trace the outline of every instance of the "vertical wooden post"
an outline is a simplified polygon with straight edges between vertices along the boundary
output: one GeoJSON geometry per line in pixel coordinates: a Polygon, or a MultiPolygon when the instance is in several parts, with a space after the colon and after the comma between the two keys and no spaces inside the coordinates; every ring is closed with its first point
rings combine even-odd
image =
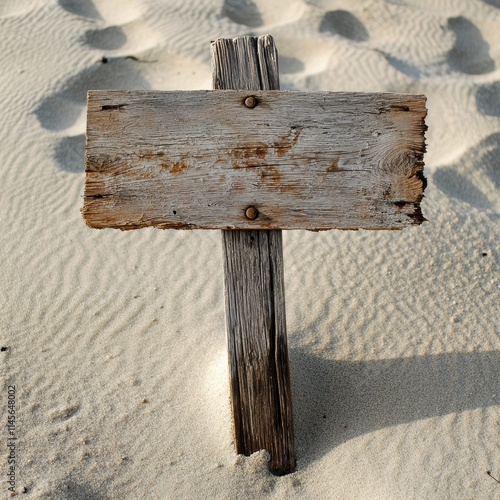
{"type": "MultiPolygon", "coordinates": [[[[282,242],[282,230],[222,230],[225,285],[226,323],[229,357],[231,403],[232,407],[236,452],[245,455],[264,449],[270,453],[270,471],[279,476],[295,471],[295,457],[292,408],[286,333],[282,242]]],[[[272,36],[261,36],[218,40],[212,43],[212,72],[214,89],[255,90],[279,90],[279,79],[277,53],[272,36]]]]}

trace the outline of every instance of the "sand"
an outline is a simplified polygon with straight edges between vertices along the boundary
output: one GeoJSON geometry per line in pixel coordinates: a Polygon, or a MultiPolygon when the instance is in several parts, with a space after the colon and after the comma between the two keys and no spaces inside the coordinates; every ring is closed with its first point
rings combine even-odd
{"type": "Polygon", "coordinates": [[[8,388],[15,385],[16,491],[21,498],[46,499],[486,499],[500,498],[500,485],[485,473],[500,477],[499,211],[500,159],[500,2],[496,0],[123,0],[0,0],[0,231],[1,293],[0,334],[2,495],[7,495],[8,388]],[[85,102],[87,89],[211,89],[209,42],[215,38],[267,33],[274,36],[279,52],[282,89],[419,92],[428,96],[426,175],[429,182],[422,208],[428,223],[399,232],[285,232],[284,237],[286,299],[298,472],[278,479],[268,473],[266,452],[238,458],[232,443],[225,333],[220,232],[215,231],[93,230],[85,226],[80,213],[84,180],[85,102]]]}

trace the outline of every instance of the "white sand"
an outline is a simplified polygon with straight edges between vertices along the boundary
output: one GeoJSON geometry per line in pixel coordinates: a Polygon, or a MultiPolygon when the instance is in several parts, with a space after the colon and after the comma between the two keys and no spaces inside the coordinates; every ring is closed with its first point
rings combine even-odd
{"type": "MultiPolygon", "coordinates": [[[[6,459],[7,385],[16,385],[18,434],[16,490],[21,498],[64,499],[289,499],[500,499],[500,486],[485,471],[500,477],[499,209],[500,161],[500,1],[494,0],[0,0],[0,221],[1,301],[0,322],[2,391],[1,402],[1,456],[6,459]],[[282,89],[423,92],[428,98],[426,173],[429,183],[422,209],[429,223],[399,232],[288,232],[284,234],[285,276],[298,466],[296,473],[278,479],[267,472],[266,453],[237,458],[232,443],[227,374],[220,235],[218,231],[100,231],[88,229],[81,218],[86,89],[198,89],[211,88],[209,42],[215,38],[268,33],[274,36],[280,53],[282,89]]],[[[1,467],[1,494],[7,494],[6,463],[1,467]]]]}

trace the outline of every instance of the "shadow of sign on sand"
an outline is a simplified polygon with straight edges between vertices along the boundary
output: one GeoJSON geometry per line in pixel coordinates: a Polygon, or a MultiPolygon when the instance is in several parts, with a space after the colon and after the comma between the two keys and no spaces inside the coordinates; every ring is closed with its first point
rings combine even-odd
{"type": "Polygon", "coordinates": [[[421,420],[500,404],[500,351],[469,353],[457,353],[383,360],[353,361],[338,361],[324,360],[299,349],[291,349],[290,353],[296,441],[299,453],[308,459],[318,459],[343,443],[358,436],[389,427],[421,420]]]}

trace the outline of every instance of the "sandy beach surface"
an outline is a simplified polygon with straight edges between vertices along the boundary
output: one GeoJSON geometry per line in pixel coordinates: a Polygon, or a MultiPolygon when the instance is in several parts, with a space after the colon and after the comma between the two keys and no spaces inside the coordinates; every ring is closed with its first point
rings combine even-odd
{"type": "Polygon", "coordinates": [[[9,497],[12,480],[18,497],[38,499],[284,499],[483,500],[500,499],[500,485],[486,471],[500,480],[500,282],[499,278],[500,144],[500,0],[0,0],[0,359],[1,389],[0,494],[9,497]],[[282,90],[364,91],[424,93],[428,98],[426,174],[428,182],[422,209],[428,223],[401,231],[284,232],[286,304],[298,471],[282,478],[269,475],[265,451],[246,457],[235,455],[230,414],[220,231],[90,230],[79,213],[82,205],[87,89],[211,89],[210,41],[219,37],[273,34],[279,53],[282,90]],[[8,459],[15,457],[13,476],[8,459]]]}

